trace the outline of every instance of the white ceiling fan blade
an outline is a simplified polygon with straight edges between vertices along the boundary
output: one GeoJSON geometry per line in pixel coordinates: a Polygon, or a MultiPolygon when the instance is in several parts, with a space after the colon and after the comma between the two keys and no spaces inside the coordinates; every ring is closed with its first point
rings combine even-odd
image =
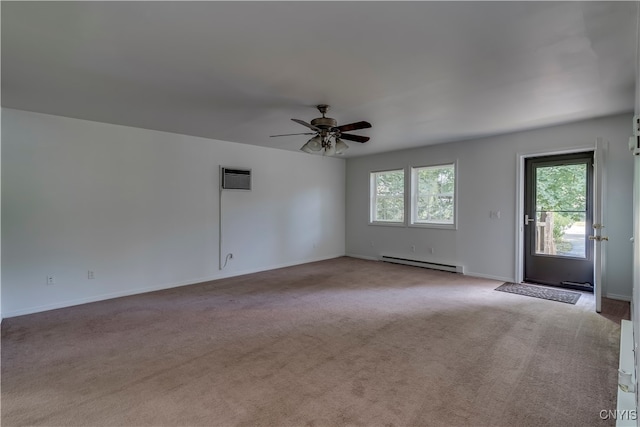
{"type": "Polygon", "coordinates": [[[321,129],[317,128],[317,127],[310,124],[301,120],[297,119],[290,119],[293,121],[311,129],[317,132],[321,132],[321,129]]]}
{"type": "Polygon", "coordinates": [[[286,134],[272,135],[269,137],[280,137],[285,136],[302,135],[315,135],[315,133],[311,132],[307,132],[309,133],[294,133],[286,134]]]}

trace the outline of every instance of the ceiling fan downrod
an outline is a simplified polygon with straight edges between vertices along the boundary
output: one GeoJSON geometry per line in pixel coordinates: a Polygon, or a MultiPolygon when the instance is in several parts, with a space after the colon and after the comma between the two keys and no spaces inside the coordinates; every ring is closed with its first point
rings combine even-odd
{"type": "Polygon", "coordinates": [[[326,113],[329,110],[330,106],[326,104],[320,104],[316,106],[316,107],[322,115],[324,118],[326,113]]]}
{"type": "Polygon", "coordinates": [[[321,104],[316,107],[322,115],[322,117],[313,119],[310,124],[322,130],[329,130],[337,127],[337,122],[335,119],[327,117],[325,115],[329,108],[329,105],[321,104]]]}

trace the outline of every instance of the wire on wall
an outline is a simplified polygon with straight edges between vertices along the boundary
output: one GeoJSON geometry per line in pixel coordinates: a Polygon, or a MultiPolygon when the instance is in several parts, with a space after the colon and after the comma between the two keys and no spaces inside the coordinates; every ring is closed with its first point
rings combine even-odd
{"type": "Polygon", "coordinates": [[[222,188],[220,185],[219,192],[219,199],[218,201],[219,213],[218,217],[219,221],[219,233],[218,237],[219,249],[218,254],[219,252],[219,270],[222,270],[226,265],[226,259],[223,267],[222,260],[222,242],[223,238],[222,229],[222,188]]]}
{"type": "Polygon", "coordinates": [[[218,236],[219,250],[219,270],[224,269],[230,259],[233,259],[233,253],[227,253],[223,260],[222,250],[223,248],[223,217],[222,196],[223,190],[232,190],[251,191],[251,169],[237,169],[227,168],[220,166],[220,172],[219,177],[220,181],[219,190],[219,197],[218,204],[219,210],[218,214],[219,224],[219,232],[218,236]]]}

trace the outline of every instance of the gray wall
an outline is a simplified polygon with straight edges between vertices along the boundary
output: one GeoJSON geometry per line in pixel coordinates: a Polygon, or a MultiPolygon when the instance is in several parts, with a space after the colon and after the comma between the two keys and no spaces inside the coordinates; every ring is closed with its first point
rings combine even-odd
{"type": "Polygon", "coordinates": [[[415,256],[465,265],[468,274],[500,280],[514,280],[516,275],[517,239],[516,213],[517,209],[517,167],[519,155],[595,146],[596,137],[608,139],[606,230],[609,239],[606,256],[607,267],[603,295],[620,299],[630,299],[632,286],[632,207],[633,158],[628,149],[628,140],[631,130],[631,113],[604,118],[506,135],[347,159],[346,250],[348,255],[372,258],[377,258],[381,252],[408,254],[415,245],[415,256]],[[369,225],[369,171],[444,163],[458,160],[458,228],[454,230],[369,225]],[[501,219],[490,219],[490,211],[501,211],[501,219]]]}
{"type": "Polygon", "coordinates": [[[345,160],[188,136],[7,109],[2,110],[2,314],[7,317],[108,298],[344,255],[345,160]],[[252,192],[227,191],[223,193],[223,255],[232,252],[234,256],[223,271],[218,271],[218,175],[220,166],[251,168],[254,176],[252,192]],[[55,285],[45,285],[47,275],[55,276],[55,285]],[[94,271],[95,279],[88,279],[88,270],[94,271]]]}

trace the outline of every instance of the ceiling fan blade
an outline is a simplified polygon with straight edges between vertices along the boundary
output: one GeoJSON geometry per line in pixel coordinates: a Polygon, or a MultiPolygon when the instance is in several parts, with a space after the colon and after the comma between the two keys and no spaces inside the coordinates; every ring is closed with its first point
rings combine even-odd
{"type": "Polygon", "coordinates": [[[342,139],[363,143],[367,142],[370,138],[365,136],[355,135],[345,134],[341,134],[340,137],[342,139]]]}
{"type": "Polygon", "coordinates": [[[308,123],[298,119],[290,119],[293,121],[311,129],[317,132],[320,132],[321,130],[315,126],[312,125],[308,123]]]}
{"type": "Polygon", "coordinates": [[[336,128],[342,132],[346,132],[354,130],[369,128],[373,127],[372,126],[371,124],[365,121],[359,121],[361,122],[357,122],[340,126],[336,128]]]}
{"type": "Polygon", "coordinates": [[[314,135],[317,133],[309,132],[307,133],[294,133],[286,134],[272,135],[269,137],[280,137],[285,136],[302,135],[314,135]]]}

